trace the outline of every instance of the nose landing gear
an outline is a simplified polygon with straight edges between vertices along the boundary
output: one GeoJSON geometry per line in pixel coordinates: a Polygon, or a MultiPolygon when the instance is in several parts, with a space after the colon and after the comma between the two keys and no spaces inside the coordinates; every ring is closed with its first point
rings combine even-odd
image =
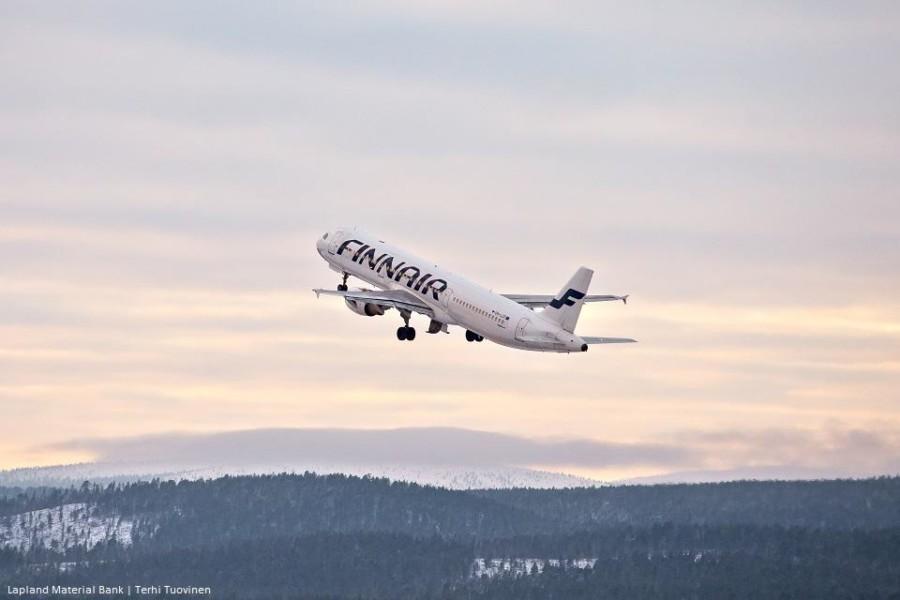
{"type": "Polygon", "coordinates": [[[348,291],[347,281],[349,274],[347,273],[343,273],[343,276],[342,283],[337,286],[337,290],[340,291],[348,291]]]}

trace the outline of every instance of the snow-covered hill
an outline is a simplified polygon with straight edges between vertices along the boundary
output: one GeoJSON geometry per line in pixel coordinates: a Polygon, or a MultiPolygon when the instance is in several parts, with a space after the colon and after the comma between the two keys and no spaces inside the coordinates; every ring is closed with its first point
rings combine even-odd
{"type": "Polygon", "coordinates": [[[25,552],[36,546],[58,551],[82,545],[89,549],[99,543],[114,540],[125,547],[132,543],[132,521],[116,516],[106,516],[98,514],[96,508],[83,503],[73,503],[50,508],[41,509],[7,516],[0,516],[0,548],[8,548],[25,552]]]}
{"type": "Polygon", "coordinates": [[[315,472],[321,474],[341,473],[349,475],[382,477],[395,481],[403,481],[452,489],[498,489],[518,487],[541,488],[589,487],[603,484],[599,481],[566,474],[516,467],[488,467],[429,465],[346,464],[315,462],[303,462],[243,465],[173,464],[97,462],[34,468],[24,468],[0,471],[0,486],[15,487],[33,487],[40,486],[63,487],[77,486],[86,480],[97,483],[120,482],[158,479],[186,480],[205,479],[231,475],[315,472]]]}

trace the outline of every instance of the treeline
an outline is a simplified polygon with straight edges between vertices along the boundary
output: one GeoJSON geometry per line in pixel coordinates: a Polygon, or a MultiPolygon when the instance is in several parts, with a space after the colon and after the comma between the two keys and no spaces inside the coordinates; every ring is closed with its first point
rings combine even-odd
{"type": "Polygon", "coordinates": [[[179,522],[194,519],[197,526],[220,524],[246,518],[257,532],[272,528],[300,533],[316,531],[401,531],[414,535],[474,535],[489,537],[635,524],[642,526],[661,523],[778,525],[830,529],[861,529],[900,526],[900,477],[884,477],[861,480],[732,482],[726,483],[604,487],[555,490],[514,489],[506,490],[455,491],[376,478],[308,473],[233,477],[194,481],[158,481],[101,485],[84,484],[77,488],[31,488],[24,490],[0,489],[0,516],[84,501],[124,516],[141,515],[170,516],[179,522]]]}
{"type": "MultiPolygon", "coordinates": [[[[75,488],[31,487],[16,487],[0,486],[0,516],[12,514],[59,505],[62,499],[75,497],[76,493],[75,488]]],[[[88,484],[88,488],[97,488],[88,484]]]]}

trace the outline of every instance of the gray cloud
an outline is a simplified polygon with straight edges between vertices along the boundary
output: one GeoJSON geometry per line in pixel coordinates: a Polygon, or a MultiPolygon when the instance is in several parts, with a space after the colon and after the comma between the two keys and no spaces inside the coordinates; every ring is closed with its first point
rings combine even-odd
{"type": "Polygon", "coordinates": [[[96,454],[97,460],[105,462],[133,462],[138,461],[210,464],[243,464],[312,461],[355,463],[477,465],[564,465],[586,467],[645,464],[664,465],[682,464],[690,460],[692,454],[686,449],[664,444],[620,444],[583,440],[549,441],[496,433],[453,428],[405,428],[386,430],[317,429],[268,429],[206,434],[163,434],[121,439],[94,439],[76,440],[50,446],[56,450],[88,451],[96,454]]]}
{"type": "Polygon", "coordinates": [[[824,431],[786,430],[688,432],[662,437],[655,442],[615,443],[584,439],[545,439],[455,428],[403,428],[399,429],[263,429],[204,434],[164,434],[115,439],[79,439],[49,446],[53,450],[86,451],[95,455],[97,462],[136,462],[211,465],[241,465],[290,463],[479,465],[532,466],[595,469],[638,466],[658,468],[662,472],[718,467],[734,472],[781,473],[858,476],[900,473],[900,433],[837,429],[824,431]]]}

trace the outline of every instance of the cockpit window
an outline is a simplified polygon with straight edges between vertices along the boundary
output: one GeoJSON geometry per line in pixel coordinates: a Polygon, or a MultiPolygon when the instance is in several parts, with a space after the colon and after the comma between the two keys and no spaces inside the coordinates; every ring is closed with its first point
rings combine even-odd
{"type": "Polygon", "coordinates": [[[326,240],[328,237],[328,233],[326,232],[322,237],[323,240],[326,240]]]}

